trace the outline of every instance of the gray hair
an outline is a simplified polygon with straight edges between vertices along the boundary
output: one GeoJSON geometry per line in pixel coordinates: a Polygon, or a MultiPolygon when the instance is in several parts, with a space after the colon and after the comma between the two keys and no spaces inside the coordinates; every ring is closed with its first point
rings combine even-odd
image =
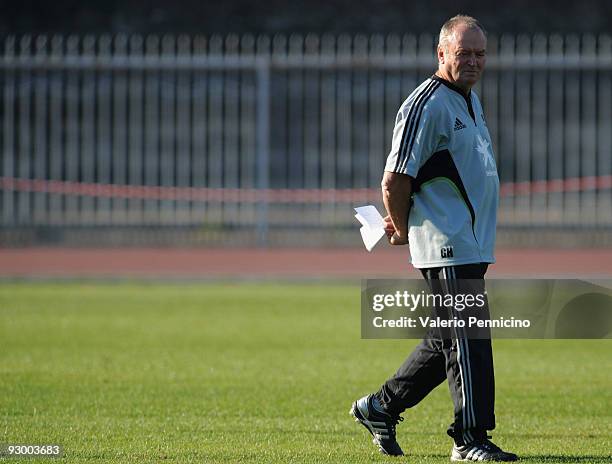
{"type": "Polygon", "coordinates": [[[467,15],[463,15],[459,14],[451,18],[445,22],[440,31],[438,45],[446,49],[450,38],[454,32],[456,27],[461,24],[465,25],[471,29],[480,29],[486,38],[487,34],[486,31],[479,21],[472,17],[467,15]]]}

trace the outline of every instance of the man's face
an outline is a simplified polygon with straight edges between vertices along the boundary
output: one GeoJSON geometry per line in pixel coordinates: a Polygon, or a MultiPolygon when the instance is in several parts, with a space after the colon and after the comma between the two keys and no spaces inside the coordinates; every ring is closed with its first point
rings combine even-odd
{"type": "Polygon", "coordinates": [[[452,35],[450,36],[446,47],[438,47],[438,52],[439,68],[457,85],[465,90],[469,90],[472,86],[476,84],[480,78],[486,61],[486,38],[481,30],[477,28],[469,28],[460,23],[455,29],[452,35]]]}

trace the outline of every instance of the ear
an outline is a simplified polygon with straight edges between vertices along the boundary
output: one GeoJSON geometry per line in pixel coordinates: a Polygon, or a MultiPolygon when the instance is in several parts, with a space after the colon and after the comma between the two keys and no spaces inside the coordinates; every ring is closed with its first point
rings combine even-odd
{"type": "Polygon", "coordinates": [[[437,53],[438,63],[440,64],[444,64],[445,60],[444,59],[444,50],[442,46],[440,45],[438,45],[437,49],[437,53]]]}

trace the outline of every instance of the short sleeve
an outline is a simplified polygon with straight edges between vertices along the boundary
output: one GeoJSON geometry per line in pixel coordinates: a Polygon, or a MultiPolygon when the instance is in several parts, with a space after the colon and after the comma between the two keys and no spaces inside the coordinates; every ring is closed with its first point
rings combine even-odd
{"type": "Polygon", "coordinates": [[[408,100],[400,109],[397,116],[393,133],[392,146],[385,167],[385,171],[400,173],[416,177],[419,169],[422,165],[434,152],[438,146],[441,138],[440,129],[440,116],[431,101],[423,105],[415,105],[408,100]]]}

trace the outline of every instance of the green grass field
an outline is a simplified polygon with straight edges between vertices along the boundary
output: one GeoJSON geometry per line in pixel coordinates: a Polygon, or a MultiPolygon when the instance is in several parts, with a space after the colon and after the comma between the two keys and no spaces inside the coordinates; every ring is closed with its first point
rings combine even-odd
{"type": "MultiPolygon", "coordinates": [[[[376,389],[395,369],[417,341],[360,340],[359,313],[360,289],[356,286],[301,284],[152,284],[5,283],[0,286],[0,443],[56,443],[64,446],[64,462],[361,463],[399,461],[379,455],[364,428],[352,421],[347,412],[353,399],[376,389]]],[[[610,463],[612,447],[612,340],[578,341],[549,340],[539,341],[506,340],[495,342],[498,426],[493,440],[531,462],[610,463]]],[[[444,431],[452,416],[452,405],[446,384],[441,386],[417,407],[406,412],[398,430],[398,440],[409,455],[403,462],[448,462],[451,443],[444,431]]]]}

